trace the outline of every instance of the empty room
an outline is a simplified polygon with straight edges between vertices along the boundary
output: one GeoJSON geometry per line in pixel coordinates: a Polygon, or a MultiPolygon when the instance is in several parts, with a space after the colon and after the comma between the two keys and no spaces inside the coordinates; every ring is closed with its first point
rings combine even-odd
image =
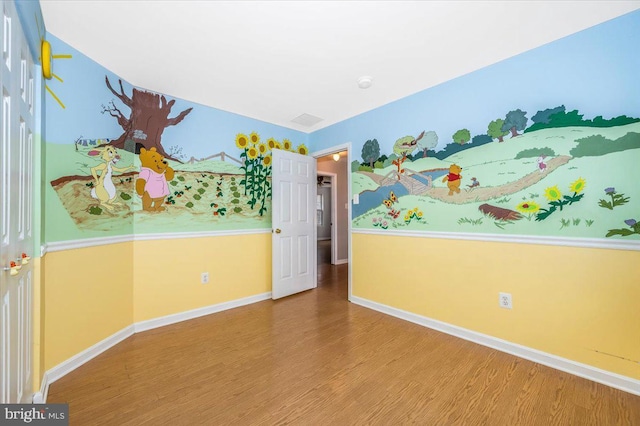
{"type": "Polygon", "coordinates": [[[640,1],[112,1],[2,0],[0,195],[0,383],[1,423],[58,421],[74,425],[251,425],[255,424],[346,425],[640,425],[640,102],[640,1]]]}

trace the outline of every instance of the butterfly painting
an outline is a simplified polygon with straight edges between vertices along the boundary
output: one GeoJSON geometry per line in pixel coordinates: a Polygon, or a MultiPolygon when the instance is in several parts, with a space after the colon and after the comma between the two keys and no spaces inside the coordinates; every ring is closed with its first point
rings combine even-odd
{"type": "Polygon", "coordinates": [[[389,195],[389,198],[383,200],[383,204],[388,208],[391,209],[393,205],[393,204],[398,202],[398,198],[397,197],[392,190],[389,195]]]}
{"type": "Polygon", "coordinates": [[[393,218],[393,219],[397,219],[398,218],[400,214],[400,210],[391,209],[387,214],[393,218]]]}

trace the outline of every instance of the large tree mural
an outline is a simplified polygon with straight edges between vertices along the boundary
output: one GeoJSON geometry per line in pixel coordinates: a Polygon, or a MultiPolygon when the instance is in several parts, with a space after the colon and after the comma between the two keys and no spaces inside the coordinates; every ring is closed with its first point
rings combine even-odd
{"type": "Polygon", "coordinates": [[[108,89],[125,105],[131,109],[129,117],[125,116],[112,100],[107,106],[103,105],[102,114],[106,113],[117,119],[119,125],[123,128],[124,132],[121,136],[111,142],[115,147],[125,149],[139,153],[141,147],[148,149],[155,147],[157,151],[166,157],[171,158],[161,145],[161,137],[165,128],[179,123],[191,112],[192,107],[181,112],[175,117],[169,118],[175,100],[167,101],[164,95],[140,90],[134,88],[130,98],[125,92],[121,81],[119,78],[119,91],[115,91],[106,75],[105,80],[108,89]]]}
{"type": "Polygon", "coordinates": [[[507,130],[502,130],[504,124],[504,120],[499,118],[489,123],[487,133],[491,138],[497,138],[499,142],[504,142],[503,138],[510,132],[507,130]]]}
{"type": "Polygon", "coordinates": [[[380,148],[377,139],[367,140],[363,146],[361,154],[364,162],[368,162],[371,168],[373,169],[374,163],[380,155],[380,148]]]}
{"type": "Polygon", "coordinates": [[[516,131],[521,131],[525,129],[528,119],[526,116],[526,112],[519,109],[511,111],[507,114],[501,129],[503,132],[510,131],[512,136],[515,137],[521,135],[516,131]]]}
{"type": "Polygon", "coordinates": [[[423,150],[423,158],[427,158],[427,151],[432,150],[437,146],[438,142],[438,137],[436,131],[429,131],[424,134],[424,136],[420,142],[418,142],[418,148],[423,150]]]}

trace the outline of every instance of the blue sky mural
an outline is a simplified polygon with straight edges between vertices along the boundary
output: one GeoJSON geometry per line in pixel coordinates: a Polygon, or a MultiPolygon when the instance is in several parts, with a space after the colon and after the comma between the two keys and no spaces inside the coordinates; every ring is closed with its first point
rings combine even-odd
{"type": "MultiPolygon", "coordinates": [[[[52,79],[49,84],[54,92],[62,101],[67,108],[63,109],[47,94],[47,121],[54,124],[48,125],[47,142],[63,144],[71,143],[80,136],[92,139],[116,138],[123,133],[115,119],[106,114],[101,114],[101,105],[106,105],[113,100],[118,101],[105,85],[105,76],[109,77],[111,83],[117,90],[118,76],[106,69],[53,35],[46,35],[52,45],[53,52],[71,54],[73,59],[55,61],[54,72],[63,79],[64,84],[52,79]]],[[[181,111],[194,107],[193,111],[177,126],[166,127],[162,137],[164,147],[179,145],[187,158],[193,157],[200,158],[222,151],[231,152],[236,151],[235,140],[237,133],[255,131],[260,134],[280,140],[287,138],[296,144],[307,143],[308,136],[304,133],[232,113],[201,105],[167,95],[167,99],[175,99],[175,104],[172,109],[172,117],[181,111]]],[[[123,80],[125,92],[131,94],[132,86],[123,80]]]]}
{"type": "Polygon", "coordinates": [[[516,108],[527,111],[530,118],[538,110],[565,105],[568,111],[576,108],[589,119],[599,115],[608,118],[623,115],[640,115],[640,87],[638,80],[640,57],[637,52],[640,41],[640,10],[599,25],[455,79],[315,132],[309,136],[312,150],[350,141],[358,144],[375,137],[382,144],[392,144],[400,137],[433,129],[439,136],[438,151],[451,141],[451,136],[462,127],[470,130],[472,136],[486,133],[489,122],[516,108]]]}

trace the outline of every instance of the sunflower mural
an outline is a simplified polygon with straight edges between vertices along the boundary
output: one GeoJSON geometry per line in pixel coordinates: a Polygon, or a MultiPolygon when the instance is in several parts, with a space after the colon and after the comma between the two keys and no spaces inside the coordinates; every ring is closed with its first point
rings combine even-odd
{"type": "Polygon", "coordinates": [[[272,193],[271,185],[272,163],[272,157],[271,152],[275,149],[282,149],[292,152],[296,152],[302,155],[308,155],[308,148],[303,144],[298,145],[294,150],[291,140],[283,139],[282,144],[273,138],[267,139],[266,143],[262,143],[258,133],[253,132],[248,136],[242,133],[237,134],[236,139],[236,147],[243,151],[240,155],[242,162],[241,169],[245,175],[239,184],[244,188],[244,194],[248,199],[247,204],[253,210],[258,209],[259,216],[263,216],[267,212],[272,193]]]}
{"type": "Polygon", "coordinates": [[[582,199],[584,195],[583,191],[586,185],[586,180],[581,177],[569,185],[570,192],[573,192],[573,195],[563,195],[557,184],[556,185],[545,189],[544,194],[549,202],[549,208],[540,208],[536,215],[536,221],[541,221],[546,219],[556,211],[562,211],[565,206],[568,206],[578,202],[582,199]]]}
{"type": "Polygon", "coordinates": [[[540,209],[539,204],[532,200],[528,200],[521,203],[516,206],[516,210],[524,214],[526,219],[531,220],[540,209]]]}

